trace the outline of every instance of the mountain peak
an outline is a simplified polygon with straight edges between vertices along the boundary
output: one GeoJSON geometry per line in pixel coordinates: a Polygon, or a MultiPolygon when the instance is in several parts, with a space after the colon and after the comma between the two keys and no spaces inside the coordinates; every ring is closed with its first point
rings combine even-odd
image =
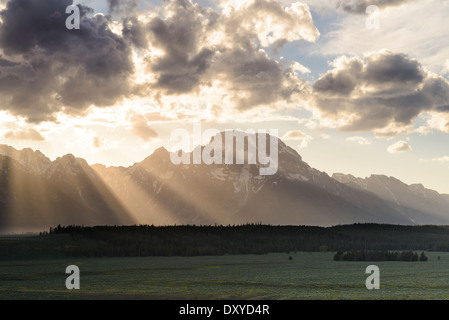
{"type": "Polygon", "coordinates": [[[76,160],[76,158],[73,154],[70,153],[63,156],[59,158],[72,161],[76,160]]]}
{"type": "Polygon", "coordinates": [[[71,172],[72,174],[76,174],[82,172],[89,172],[94,171],[89,165],[85,159],[76,157],[72,154],[66,154],[65,156],[59,157],[54,161],[53,161],[51,166],[49,167],[48,174],[52,175],[56,172],[71,172]]]}
{"type": "Polygon", "coordinates": [[[164,155],[169,154],[169,152],[166,148],[162,146],[162,147],[157,148],[153,153],[153,155],[160,155],[158,154],[164,155]]]}
{"type": "MultiPolygon", "coordinates": [[[[449,220],[449,197],[440,195],[420,185],[406,185],[395,178],[382,175],[373,175],[364,179],[340,173],[333,174],[333,179],[326,174],[309,166],[294,149],[275,137],[278,146],[277,173],[271,176],[262,176],[255,165],[183,165],[176,167],[171,161],[169,151],[163,147],[157,149],[146,159],[129,167],[108,167],[100,165],[90,166],[84,159],[68,154],[51,161],[38,151],[27,149],[20,151],[4,145],[0,147],[0,155],[7,152],[15,157],[0,157],[3,167],[0,173],[7,177],[14,165],[22,170],[24,179],[38,178],[54,186],[55,199],[63,199],[67,207],[80,208],[80,212],[90,212],[82,218],[91,223],[116,222],[128,210],[143,223],[167,224],[174,223],[199,224],[222,223],[242,223],[250,221],[278,224],[298,224],[329,225],[365,222],[404,224],[446,224],[449,220]],[[120,202],[127,206],[122,209],[120,202]]],[[[245,133],[233,132],[235,136],[242,137],[245,133]]],[[[0,206],[2,197],[7,195],[0,190],[0,206]]],[[[55,211],[60,211],[60,206],[55,206],[55,211]]]]}
{"type": "Polygon", "coordinates": [[[413,222],[418,224],[427,223],[430,216],[438,223],[442,223],[446,224],[448,211],[447,209],[449,205],[448,198],[440,194],[436,191],[425,188],[422,184],[416,184],[408,185],[394,177],[389,177],[385,175],[372,175],[364,179],[360,178],[355,178],[351,175],[337,174],[332,177],[338,181],[349,186],[362,189],[369,192],[373,193],[397,207],[404,215],[408,215],[413,222]]]}
{"type": "Polygon", "coordinates": [[[18,150],[13,147],[6,145],[0,145],[0,154],[8,157],[16,161],[23,166],[30,172],[37,174],[41,173],[51,164],[51,160],[38,150],[35,151],[30,148],[26,148],[21,150],[18,150]]]}

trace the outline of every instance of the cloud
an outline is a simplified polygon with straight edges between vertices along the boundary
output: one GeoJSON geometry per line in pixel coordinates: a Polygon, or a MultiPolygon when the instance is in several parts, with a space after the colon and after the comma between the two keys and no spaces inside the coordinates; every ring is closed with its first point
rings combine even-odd
{"type": "Polygon", "coordinates": [[[355,57],[349,58],[345,56],[337,58],[331,65],[333,69],[329,71],[318,79],[313,85],[314,105],[320,111],[322,116],[338,121],[345,120],[338,128],[342,131],[352,131],[356,132],[371,131],[391,135],[400,133],[403,128],[411,126],[416,118],[424,112],[436,111],[445,112],[449,99],[449,84],[447,80],[428,71],[416,60],[404,54],[396,53],[386,50],[367,54],[363,59],[355,57]]]}
{"type": "Polygon", "coordinates": [[[122,24],[122,31],[123,37],[138,49],[146,49],[149,45],[148,41],[149,41],[145,24],[141,23],[136,17],[124,17],[122,24]]]}
{"type": "Polygon", "coordinates": [[[313,86],[314,91],[321,95],[333,97],[343,96],[347,96],[355,89],[360,77],[360,75],[363,69],[363,61],[357,58],[340,57],[331,64],[335,69],[327,73],[317,80],[313,86]]]}
{"type": "MultiPolygon", "coordinates": [[[[389,6],[387,10],[380,10],[380,30],[366,30],[366,16],[356,17],[352,14],[338,15],[329,32],[323,35],[319,46],[311,49],[313,53],[327,56],[344,55],[362,55],[367,52],[377,51],[383,47],[395,52],[401,52],[415,57],[425,66],[435,73],[440,73],[449,54],[449,38],[446,30],[443,26],[447,25],[448,8],[442,0],[429,0],[425,1],[410,0],[406,1],[388,1],[384,4],[392,2],[397,3],[402,2],[407,5],[397,6],[389,6]],[[426,28],[419,27],[426,24],[426,28]]],[[[361,4],[359,12],[363,11],[364,3],[371,4],[379,3],[379,1],[352,1],[340,0],[344,4],[348,4],[348,8],[358,8],[352,4],[361,4]]],[[[325,0],[320,6],[329,6],[329,2],[325,0]]],[[[308,2],[313,3],[318,0],[311,0],[308,2]]]]}
{"type": "Polygon", "coordinates": [[[2,58],[2,55],[0,55],[0,67],[12,67],[20,65],[20,63],[15,62],[7,60],[2,58]]]}
{"type": "Polygon", "coordinates": [[[94,107],[107,107],[115,105],[127,98],[144,97],[160,106],[181,102],[192,105],[220,105],[225,110],[244,111],[259,107],[276,108],[280,105],[301,101],[308,95],[309,88],[305,79],[299,79],[296,73],[309,73],[308,69],[300,64],[286,65],[267,54],[295,41],[316,41],[319,33],[315,26],[308,6],[299,2],[284,7],[276,0],[223,1],[210,9],[188,0],[174,0],[140,14],[134,9],[139,8],[140,1],[107,0],[109,15],[92,15],[93,9],[79,3],[81,14],[81,30],[69,30],[65,29],[66,9],[74,0],[10,0],[0,14],[0,93],[1,109],[25,118],[30,122],[55,121],[58,113],[82,114],[94,107]]]}
{"type": "Polygon", "coordinates": [[[144,141],[150,141],[158,137],[158,133],[151,128],[145,116],[138,114],[134,113],[130,115],[130,120],[132,124],[132,129],[133,133],[139,137],[144,141]]]}
{"type": "Polygon", "coordinates": [[[345,11],[350,13],[361,14],[365,14],[368,6],[374,5],[380,8],[393,7],[399,6],[413,1],[415,0],[339,0],[335,3],[337,8],[345,11]]]}
{"type": "Polygon", "coordinates": [[[449,133],[449,112],[440,112],[434,111],[436,112],[431,112],[427,113],[428,117],[426,121],[429,128],[438,130],[440,132],[445,133],[449,133]]]}
{"type": "Polygon", "coordinates": [[[417,133],[418,133],[422,136],[425,136],[431,133],[432,131],[432,129],[426,126],[421,126],[417,128],[413,131],[417,133]]]}
{"type": "Polygon", "coordinates": [[[148,36],[153,46],[165,53],[161,56],[155,57],[148,57],[146,61],[149,69],[156,74],[157,82],[152,85],[158,89],[164,89],[166,94],[177,94],[190,92],[199,85],[202,76],[209,67],[211,58],[214,54],[213,50],[206,47],[202,47],[202,41],[206,35],[207,21],[213,19],[208,23],[213,25],[214,15],[212,12],[201,12],[203,9],[188,1],[172,1],[165,9],[166,18],[164,19],[158,16],[151,19],[145,27],[148,31],[148,36]]]}
{"type": "Polygon", "coordinates": [[[295,130],[293,131],[289,131],[283,136],[282,136],[281,140],[299,140],[300,142],[298,146],[299,148],[303,148],[307,147],[311,140],[312,142],[313,138],[300,130],[295,130]]]}
{"type": "Polygon", "coordinates": [[[311,72],[311,70],[303,65],[296,61],[294,61],[291,66],[293,70],[293,71],[297,72],[301,74],[310,74],[311,72]]]}
{"type": "Polygon", "coordinates": [[[413,150],[412,149],[411,147],[407,142],[403,141],[399,141],[389,146],[387,150],[388,150],[388,152],[393,154],[397,153],[401,153],[409,151],[413,150]]]}
{"type": "Polygon", "coordinates": [[[10,0],[4,10],[0,12],[2,23],[0,27],[0,49],[5,54],[0,63],[0,98],[3,102],[0,108],[25,117],[30,121],[37,122],[54,119],[55,112],[63,111],[79,113],[87,109],[90,105],[109,106],[131,92],[129,80],[134,68],[131,55],[131,49],[124,39],[110,30],[108,21],[103,15],[89,16],[93,9],[78,4],[81,12],[81,30],[69,30],[65,28],[65,21],[68,16],[65,12],[67,6],[72,5],[72,0],[10,0]]]}
{"type": "Polygon", "coordinates": [[[8,132],[4,134],[4,137],[8,139],[15,140],[21,140],[40,141],[44,141],[45,139],[39,132],[34,129],[26,129],[24,130],[8,131],[8,132]]]}
{"type": "Polygon", "coordinates": [[[449,60],[448,58],[445,62],[444,67],[443,65],[442,73],[445,74],[449,74],[449,60]]]}
{"type": "Polygon", "coordinates": [[[289,131],[280,139],[285,140],[300,139],[304,139],[309,137],[308,135],[303,132],[299,130],[294,130],[296,131],[289,131]]]}
{"type": "Polygon", "coordinates": [[[414,125],[414,124],[405,125],[399,123],[394,122],[390,123],[385,127],[381,129],[376,129],[374,132],[375,137],[378,138],[383,138],[390,139],[403,135],[407,135],[411,133],[415,132],[414,125]]]}
{"type": "Polygon", "coordinates": [[[93,138],[93,146],[96,148],[101,148],[104,144],[105,143],[104,139],[101,138],[96,136],[96,137],[93,138]]]}
{"type": "Polygon", "coordinates": [[[221,5],[227,17],[226,24],[228,31],[245,42],[248,35],[255,37],[264,48],[272,45],[281,46],[286,43],[301,40],[312,42],[316,40],[319,35],[319,31],[315,28],[308,5],[298,1],[290,4],[284,8],[278,1],[268,0],[252,0],[248,1],[223,1],[221,5]]]}
{"type": "Polygon", "coordinates": [[[357,136],[352,136],[354,137],[350,137],[346,138],[347,141],[352,142],[359,143],[357,144],[364,145],[370,145],[371,143],[371,141],[363,137],[357,136]]]}
{"type": "Polygon", "coordinates": [[[150,141],[158,137],[158,136],[157,132],[152,129],[148,124],[142,123],[135,123],[133,126],[133,132],[143,140],[146,141],[150,141]]]}
{"type": "Polygon", "coordinates": [[[116,16],[118,15],[121,16],[130,16],[134,14],[139,5],[140,1],[141,0],[107,0],[107,4],[109,9],[109,14],[116,16]]]}
{"type": "Polygon", "coordinates": [[[434,158],[431,160],[435,162],[444,163],[449,162],[449,156],[443,156],[438,158],[434,158]]]}
{"type": "Polygon", "coordinates": [[[191,95],[200,96],[203,92],[213,93],[226,108],[243,111],[260,106],[271,106],[279,102],[290,102],[297,99],[299,95],[307,93],[308,87],[304,80],[298,79],[293,68],[283,65],[268,55],[265,46],[273,49],[280,48],[286,43],[296,41],[315,41],[320,34],[314,25],[308,6],[298,3],[283,8],[277,1],[269,0],[246,1],[241,3],[221,2],[220,12],[205,8],[186,0],[177,0],[169,3],[160,14],[145,22],[133,21],[127,28],[127,33],[134,35],[138,43],[150,43],[152,53],[146,56],[144,64],[155,80],[148,82],[148,93],[165,99],[169,96],[191,95]],[[164,54],[153,54],[160,51],[164,54]],[[141,30],[146,30],[144,36],[141,30]]]}
{"type": "MultiPolygon", "coordinates": [[[[306,3],[314,9],[317,13],[328,13],[330,9],[333,10],[337,10],[340,12],[352,14],[365,14],[368,6],[374,5],[382,9],[398,7],[402,5],[409,4],[417,0],[303,0],[302,2],[306,3]]],[[[297,0],[279,0],[284,4],[289,4],[297,0]]]]}

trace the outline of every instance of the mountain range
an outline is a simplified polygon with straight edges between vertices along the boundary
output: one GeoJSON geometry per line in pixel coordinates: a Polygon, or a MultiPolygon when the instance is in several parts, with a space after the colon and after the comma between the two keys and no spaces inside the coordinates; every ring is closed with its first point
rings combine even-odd
{"type": "Polygon", "coordinates": [[[308,166],[297,152],[278,139],[278,170],[276,174],[268,176],[259,175],[260,164],[211,164],[184,164],[176,165],[171,162],[169,152],[161,147],[147,158],[129,167],[108,167],[99,164],[91,166],[84,160],[69,154],[52,161],[40,152],[29,149],[20,150],[4,145],[0,146],[0,232],[44,230],[57,225],[118,225],[141,224],[167,225],[178,224],[224,224],[259,223],[279,225],[307,225],[326,226],[357,223],[382,223],[408,225],[421,224],[449,224],[449,195],[440,194],[421,185],[408,185],[395,178],[378,175],[362,178],[338,173],[332,176],[308,166]]]}

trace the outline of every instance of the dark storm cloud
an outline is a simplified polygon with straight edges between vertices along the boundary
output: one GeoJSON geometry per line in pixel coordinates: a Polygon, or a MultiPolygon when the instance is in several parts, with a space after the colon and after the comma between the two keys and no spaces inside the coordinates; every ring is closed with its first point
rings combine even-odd
{"type": "Polygon", "coordinates": [[[370,87],[375,87],[377,93],[385,93],[389,91],[394,93],[401,89],[412,88],[423,82],[426,75],[418,61],[414,60],[403,54],[396,54],[385,51],[380,54],[371,54],[366,57],[366,66],[362,60],[357,58],[347,59],[340,59],[341,62],[337,68],[327,73],[314,83],[314,90],[323,94],[334,95],[349,95],[358,85],[363,84],[370,87]]]}
{"type": "Polygon", "coordinates": [[[129,41],[136,47],[142,49],[148,47],[148,36],[146,28],[144,24],[139,22],[135,17],[124,18],[122,32],[125,39],[129,41]]]}
{"type": "Polygon", "coordinates": [[[1,54],[0,56],[0,67],[11,67],[19,65],[19,63],[7,60],[2,58],[1,54]]]}
{"type": "Polygon", "coordinates": [[[415,85],[421,83],[426,76],[421,66],[417,60],[412,60],[403,54],[384,54],[380,55],[373,55],[368,57],[366,70],[364,72],[364,81],[375,84],[396,83],[401,83],[405,85],[415,85]]]}
{"type": "MultiPolygon", "coordinates": [[[[288,101],[293,94],[305,91],[305,83],[296,78],[292,70],[269,57],[260,47],[261,39],[248,25],[255,22],[249,20],[259,15],[264,16],[272,15],[276,18],[288,21],[295,19],[295,33],[304,30],[304,37],[315,37],[317,32],[309,16],[305,15],[304,22],[290,12],[285,11],[279,3],[274,1],[256,1],[242,12],[234,12],[229,16],[221,15],[210,9],[205,9],[186,0],[171,1],[166,8],[170,14],[157,16],[147,23],[145,27],[133,20],[126,27],[126,33],[136,43],[144,43],[147,39],[154,46],[165,53],[161,56],[147,58],[147,67],[158,76],[152,88],[162,90],[164,94],[174,95],[194,92],[201,86],[209,86],[215,79],[225,82],[234,105],[238,110],[249,109],[262,104],[268,105],[278,101],[288,101]],[[210,45],[207,40],[211,33],[216,31],[220,32],[226,43],[210,45]],[[142,30],[147,30],[145,38],[142,30]]],[[[280,41],[289,42],[282,35],[277,35],[280,40],[272,45],[277,46],[280,41]]],[[[286,35],[291,35],[294,31],[284,29],[286,35]]]]}
{"type": "Polygon", "coordinates": [[[0,60],[0,96],[4,102],[0,107],[26,117],[31,121],[39,121],[51,119],[52,115],[64,106],[75,112],[81,111],[90,105],[106,106],[112,104],[130,91],[128,77],[133,71],[130,47],[122,37],[113,33],[109,28],[107,19],[101,15],[87,17],[91,9],[80,5],[81,19],[81,30],[66,30],[65,23],[68,16],[65,12],[67,6],[72,5],[72,0],[11,0],[0,14],[2,22],[0,26],[0,49],[7,55],[21,62],[6,66],[0,60]]]}
{"type": "Polygon", "coordinates": [[[244,110],[260,105],[269,105],[274,102],[279,101],[285,101],[289,102],[294,93],[305,93],[307,90],[305,81],[299,80],[295,75],[293,70],[289,68],[284,68],[275,60],[268,57],[265,52],[254,50],[247,50],[237,48],[230,50],[225,50],[215,62],[212,70],[212,74],[219,74],[230,84],[229,91],[235,95],[235,105],[238,110],[244,110]],[[240,92],[246,92],[246,97],[238,97],[240,92]]]}
{"type": "Polygon", "coordinates": [[[446,107],[449,100],[449,84],[444,78],[425,72],[419,62],[402,54],[398,54],[387,51],[369,54],[364,61],[357,58],[339,58],[334,63],[334,68],[316,81],[313,87],[316,106],[326,115],[337,119],[343,116],[351,116],[351,122],[340,129],[348,131],[368,131],[385,128],[392,124],[402,126],[411,124],[413,120],[423,112],[435,110],[440,111],[446,107]]]}
{"type": "Polygon", "coordinates": [[[116,16],[116,15],[130,17],[134,14],[139,5],[140,1],[141,0],[107,0],[107,2],[109,10],[109,14],[116,16]]]}
{"type": "MultiPolygon", "coordinates": [[[[7,3],[6,9],[0,12],[0,16],[3,22],[0,28],[0,46],[6,54],[25,54],[36,48],[52,51],[60,49],[62,45],[75,36],[73,32],[65,28],[65,21],[68,16],[65,12],[67,6],[72,5],[73,1],[69,0],[12,0],[7,3]]],[[[85,6],[79,5],[82,17],[92,10],[85,6]]],[[[78,32],[77,36],[86,36],[86,32],[78,32]]]]}
{"type": "Polygon", "coordinates": [[[337,3],[337,8],[345,11],[350,13],[361,14],[365,14],[367,7],[371,5],[375,5],[381,8],[393,6],[398,6],[408,2],[415,1],[413,0],[339,0],[337,3]]]}
{"type": "Polygon", "coordinates": [[[213,11],[205,11],[200,7],[195,5],[189,1],[177,0],[171,3],[168,8],[174,13],[171,17],[164,19],[157,17],[151,20],[148,24],[149,36],[153,45],[163,51],[165,55],[147,61],[150,69],[158,74],[158,79],[155,87],[165,89],[167,94],[177,94],[190,92],[200,83],[200,79],[209,66],[211,58],[214,54],[214,48],[202,47],[202,41],[206,33],[206,27],[203,21],[209,16],[214,17],[213,11]]]}
{"type": "Polygon", "coordinates": [[[119,8],[121,1],[119,0],[107,0],[108,8],[109,6],[109,11],[114,11],[118,9],[116,8],[119,8]]]}
{"type": "Polygon", "coordinates": [[[444,112],[449,112],[449,105],[445,105],[445,106],[438,107],[437,110],[437,111],[444,112]]]}
{"type": "Polygon", "coordinates": [[[92,9],[78,4],[81,12],[81,30],[67,30],[64,23],[69,15],[64,12],[73,0],[10,0],[0,16],[0,109],[22,116],[33,122],[53,120],[57,112],[81,114],[92,105],[101,107],[113,105],[125,97],[135,95],[148,96],[158,101],[166,95],[197,94],[202,88],[215,86],[218,80],[220,92],[227,92],[226,101],[232,103],[234,108],[242,110],[261,105],[272,105],[278,102],[290,101],[297,93],[305,93],[307,89],[306,81],[298,79],[290,67],[268,56],[261,46],[277,48],[286,43],[299,40],[314,41],[319,34],[315,27],[308,7],[298,2],[286,8],[275,0],[257,0],[245,3],[243,9],[235,8],[228,14],[203,7],[189,0],[175,0],[166,2],[161,8],[148,13],[146,19],[137,18],[135,9],[139,7],[139,1],[108,0],[109,15],[92,15],[92,9]],[[134,84],[135,66],[132,58],[134,52],[147,54],[145,58],[145,67],[152,78],[145,83],[134,84]],[[113,20],[122,22],[122,34],[111,32],[110,26],[113,20]],[[217,42],[211,35],[215,33],[224,40],[217,42]],[[153,50],[159,54],[148,54],[153,50]]]}
{"type": "Polygon", "coordinates": [[[313,87],[315,91],[322,94],[341,95],[347,95],[351,93],[355,88],[360,80],[361,73],[363,68],[363,62],[357,59],[350,59],[352,60],[345,61],[343,69],[342,67],[327,73],[318,80],[315,83],[313,87]]]}

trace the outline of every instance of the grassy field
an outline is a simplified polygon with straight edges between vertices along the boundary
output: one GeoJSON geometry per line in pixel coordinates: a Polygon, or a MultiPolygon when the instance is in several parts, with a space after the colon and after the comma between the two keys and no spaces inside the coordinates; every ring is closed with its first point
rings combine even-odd
{"type": "Polygon", "coordinates": [[[0,299],[208,299],[449,299],[449,253],[426,252],[429,262],[333,262],[333,253],[311,253],[192,257],[174,257],[66,259],[0,261],[0,299]],[[77,265],[81,272],[81,289],[70,291],[65,288],[65,268],[72,264],[77,265]],[[369,264],[377,264],[380,268],[381,290],[368,291],[365,286],[366,275],[365,270],[369,264]],[[287,259],[291,255],[294,260],[287,259]]]}

